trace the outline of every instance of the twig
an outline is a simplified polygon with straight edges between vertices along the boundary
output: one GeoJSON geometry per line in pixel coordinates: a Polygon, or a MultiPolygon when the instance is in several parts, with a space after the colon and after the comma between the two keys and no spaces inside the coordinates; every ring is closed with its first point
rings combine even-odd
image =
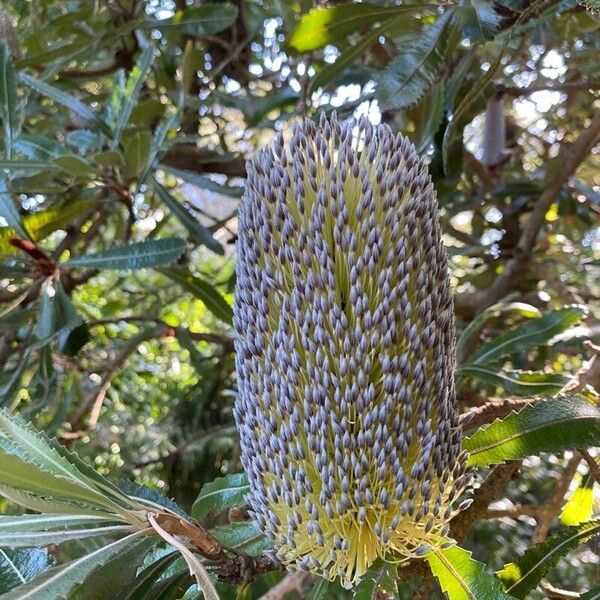
{"type": "Polygon", "coordinates": [[[515,248],[515,255],[506,265],[502,274],[497,277],[491,286],[473,293],[467,292],[455,295],[455,307],[457,312],[464,315],[472,315],[490,306],[502,298],[525,276],[538,233],[545,221],[545,216],[549,207],[556,201],[563,187],[574,174],[582,161],[586,158],[595,145],[600,134],[600,113],[596,113],[589,125],[580,134],[576,141],[570,145],[562,144],[557,162],[563,166],[547,185],[537,201],[522,230],[520,238],[515,248]]]}
{"type": "Polygon", "coordinates": [[[586,462],[589,470],[589,474],[596,482],[600,483],[600,466],[594,457],[592,457],[586,449],[579,449],[578,452],[586,462]]]}
{"type": "Polygon", "coordinates": [[[580,455],[576,453],[568,462],[565,468],[557,479],[554,491],[549,501],[543,506],[537,519],[537,527],[533,535],[532,540],[533,544],[539,543],[545,539],[555,517],[561,509],[565,495],[581,461],[580,455]]]}
{"type": "Polygon", "coordinates": [[[284,600],[289,596],[294,593],[298,595],[298,597],[303,597],[307,586],[307,582],[312,581],[313,577],[310,573],[302,572],[294,572],[286,575],[280,582],[259,598],[259,600],[284,600]]]}

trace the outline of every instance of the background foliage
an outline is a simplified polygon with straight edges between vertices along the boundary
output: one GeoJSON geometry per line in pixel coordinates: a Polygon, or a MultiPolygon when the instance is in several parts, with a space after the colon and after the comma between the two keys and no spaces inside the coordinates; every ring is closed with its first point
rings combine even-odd
{"type": "MultiPolygon", "coordinates": [[[[474,464],[483,466],[542,453],[495,475],[502,483],[466,530],[467,544],[515,597],[543,598],[553,586],[583,593],[600,583],[594,523],[596,466],[594,450],[579,455],[575,449],[596,445],[599,417],[590,403],[600,377],[592,359],[597,349],[582,342],[599,338],[600,213],[599,100],[600,17],[574,0],[460,0],[428,3],[375,0],[369,3],[243,0],[207,3],[197,0],[42,0],[0,3],[0,112],[3,134],[0,175],[0,404],[51,435],[112,481],[128,479],[165,494],[205,523],[222,543],[260,554],[264,543],[243,519],[243,480],[234,480],[234,495],[221,493],[233,480],[199,490],[217,477],[241,472],[232,413],[235,384],[231,307],[235,286],[235,213],[244,181],[246,158],[298,118],[334,110],[345,116],[364,114],[406,134],[429,159],[451,263],[459,337],[458,400],[473,429],[559,390],[583,393],[589,400],[560,401],[504,421],[500,428],[479,431],[469,440],[470,450],[498,441],[498,454],[481,449],[474,464]],[[523,582],[524,565],[537,562],[523,552],[556,531],[575,550],[562,562],[557,552],[542,573],[523,582]],[[513,433],[523,438],[527,452],[505,446],[513,433]],[[503,117],[493,120],[494,103],[503,117]]],[[[50,550],[0,550],[0,590],[5,591],[56,563],[87,556],[99,547],[93,537],[78,536],[50,550]]],[[[149,570],[146,598],[196,597],[182,562],[166,550],[133,547],[129,576],[149,570]]],[[[97,597],[92,590],[106,590],[115,573],[98,571],[90,589],[69,588],[68,598],[97,597]]],[[[239,590],[243,598],[259,598],[283,575],[274,572],[239,590]]],[[[311,596],[328,598],[338,594],[319,581],[311,596]]],[[[371,598],[374,589],[366,584],[356,598],[371,598]]],[[[6,514],[18,513],[15,503],[4,502],[6,514]]],[[[234,586],[220,590],[234,599],[234,586]]],[[[456,549],[453,560],[469,561],[456,549]]]]}

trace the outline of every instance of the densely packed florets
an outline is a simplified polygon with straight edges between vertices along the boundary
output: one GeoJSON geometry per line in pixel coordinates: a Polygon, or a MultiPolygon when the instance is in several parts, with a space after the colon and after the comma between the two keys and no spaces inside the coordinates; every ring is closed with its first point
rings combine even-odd
{"type": "Polygon", "coordinates": [[[384,126],[372,127],[363,117],[357,126],[322,116],[318,124],[308,120],[294,127],[288,143],[280,136],[248,163],[247,184],[240,210],[235,318],[239,394],[235,407],[244,464],[251,482],[248,501],[254,521],[273,540],[278,558],[291,567],[309,570],[351,585],[378,557],[396,561],[417,556],[444,542],[454,504],[468,477],[454,403],[454,323],[446,253],[442,244],[435,195],[426,167],[408,140],[384,126]]]}

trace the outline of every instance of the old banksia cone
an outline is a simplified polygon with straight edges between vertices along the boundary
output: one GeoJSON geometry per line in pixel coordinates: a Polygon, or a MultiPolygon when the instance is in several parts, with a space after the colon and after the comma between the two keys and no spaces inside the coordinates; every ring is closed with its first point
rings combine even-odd
{"type": "Polygon", "coordinates": [[[280,136],[248,163],[246,191],[240,208],[235,322],[239,394],[234,410],[241,437],[242,459],[250,480],[248,500],[254,521],[273,541],[278,558],[291,568],[307,569],[350,586],[379,557],[393,562],[416,556],[444,542],[455,501],[468,479],[454,404],[454,324],[446,254],[441,239],[435,195],[426,167],[407,138],[393,134],[387,126],[374,127],[362,118],[357,127],[321,116],[318,126],[309,120],[294,128],[288,144],[280,136]]]}

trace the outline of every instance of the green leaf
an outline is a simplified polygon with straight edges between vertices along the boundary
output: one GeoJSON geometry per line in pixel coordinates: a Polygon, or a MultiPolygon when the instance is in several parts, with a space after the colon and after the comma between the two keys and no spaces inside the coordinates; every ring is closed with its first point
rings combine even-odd
{"type": "Polygon", "coordinates": [[[518,412],[513,412],[502,420],[497,420],[489,425],[478,430],[470,437],[463,440],[462,448],[469,453],[469,464],[476,466],[486,466],[545,452],[560,453],[566,450],[600,445],[600,408],[581,396],[558,396],[551,399],[534,402],[518,412]]]}
{"type": "Polygon", "coordinates": [[[82,319],[78,314],[71,300],[64,290],[63,286],[58,282],[54,282],[53,286],[47,284],[42,290],[40,297],[40,307],[36,329],[36,337],[40,340],[46,340],[62,332],[71,330],[82,323],[82,319]]]}
{"type": "Polygon", "coordinates": [[[501,19],[501,15],[494,9],[493,2],[489,0],[465,0],[459,8],[457,12],[457,17],[461,22],[464,35],[473,42],[492,38],[500,23],[501,19]]]}
{"type": "Polygon", "coordinates": [[[139,574],[131,583],[130,590],[123,598],[123,600],[147,600],[149,592],[157,580],[162,576],[164,572],[179,556],[179,552],[171,552],[161,557],[152,563],[143,570],[139,574]]]}
{"type": "Polygon", "coordinates": [[[221,512],[226,509],[234,507],[240,507],[246,505],[245,497],[249,490],[249,485],[247,477],[245,473],[240,473],[218,478],[204,485],[194,503],[192,509],[192,515],[196,518],[202,518],[207,514],[213,512],[221,512]]]}
{"type": "Polygon", "coordinates": [[[48,553],[45,549],[34,548],[34,549],[11,551],[0,548],[0,593],[5,593],[18,586],[29,581],[48,568],[51,564],[51,559],[48,553]]]}
{"type": "Polygon", "coordinates": [[[443,63],[447,38],[447,28],[453,14],[451,10],[439,17],[435,23],[427,27],[423,32],[418,34],[411,40],[403,44],[402,53],[388,65],[378,80],[377,93],[384,108],[389,109],[397,109],[409,106],[421,99],[424,95],[436,82],[438,73],[443,63]]]}
{"type": "Polygon", "coordinates": [[[177,12],[174,17],[156,21],[143,23],[138,27],[143,28],[154,28],[162,30],[182,30],[190,35],[201,36],[217,33],[233,25],[238,15],[238,11],[237,7],[230,3],[222,2],[224,3],[206,3],[199,7],[188,8],[184,11],[177,12]]]}
{"type": "Polygon", "coordinates": [[[132,179],[138,176],[147,163],[151,147],[151,135],[149,131],[138,131],[128,139],[124,146],[124,150],[127,178],[132,179]]]}
{"type": "Polygon", "coordinates": [[[130,533],[131,527],[121,523],[117,524],[115,518],[108,518],[104,516],[63,514],[37,514],[31,515],[8,516],[4,515],[0,516],[0,548],[13,548],[39,546],[43,546],[81,537],[90,537],[94,535],[107,535],[120,531],[130,533]],[[113,530],[115,525],[121,529],[113,530]]]}
{"type": "Polygon", "coordinates": [[[140,92],[154,60],[155,56],[155,47],[149,43],[144,49],[132,70],[127,80],[125,87],[121,105],[114,129],[112,142],[111,146],[113,149],[117,148],[123,133],[129,121],[132,111],[138,100],[140,92]]]}
{"type": "Polygon", "coordinates": [[[0,43],[0,114],[3,123],[6,158],[11,159],[10,152],[12,145],[12,141],[15,136],[15,129],[17,125],[16,112],[16,88],[15,73],[10,51],[5,43],[0,43]]]}
{"type": "Polygon", "coordinates": [[[119,511],[120,507],[109,497],[99,491],[94,484],[63,456],[57,450],[46,437],[20,418],[3,409],[0,412],[0,485],[45,498],[82,503],[92,507],[106,508],[119,511]]]}
{"type": "Polygon", "coordinates": [[[355,588],[352,596],[353,600],[398,600],[397,572],[397,566],[385,563],[378,559],[368,570],[355,588]]]}
{"type": "Polygon", "coordinates": [[[148,552],[158,541],[156,537],[151,537],[135,542],[128,547],[97,570],[72,592],[68,600],[90,600],[107,599],[122,600],[126,594],[130,591],[132,583],[148,552]]]}
{"type": "Polygon", "coordinates": [[[102,172],[78,156],[74,155],[64,155],[55,158],[54,161],[60,167],[71,175],[77,177],[102,177],[102,172]]]}
{"type": "Polygon", "coordinates": [[[186,242],[178,238],[164,238],[155,240],[149,240],[124,246],[119,246],[107,250],[70,259],[63,265],[69,267],[82,267],[103,269],[132,270],[159,266],[171,263],[179,258],[186,249],[186,242]]]}
{"type": "Polygon", "coordinates": [[[272,542],[267,536],[260,532],[252,522],[246,521],[232,523],[215,527],[209,531],[224,547],[237,553],[244,553],[253,556],[259,556],[272,548],[272,542]]]}
{"type": "Polygon", "coordinates": [[[161,151],[163,143],[164,143],[169,131],[177,126],[179,119],[178,114],[172,114],[164,119],[155,130],[152,139],[151,144],[146,163],[141,171],[139,179],[140,183],[144,182],[149,172],[153,165],[156,158],[161,151]]]}
{"type": "Polygon", "coordinates": [[[51,160],[58,156],[65,154],[65,148],[57,142],[47,137],[39,135],[31,135],[21,134],[18,138],[13,141],[13,150],[31,159],[38,160],[51,160]]]}
{"type": "Polygon", "coordinates": [[[83,119],[94,123],[103,133],[108,134],[110,133],[108,126],[101,120],[99,116],[86,105],[78,99],[64,92],[58,88],[21,71],[18,76],[19,81],[25,85],[50,98],[56,102],[64,106],[83,119]]]}
{"type": "Polygon", "coordinates": [[[513,313],[523,318],[531,319],[542,316],[538,308],[528,304],[519,302],[512,302],[510,303],[501,303],[491,306],[480,313],[473,319],[469,322],[459,337],[457,341],[456,351],[458,356],[465,358],[464,354],[468,345],[488,321],[505,313],[511,314],[513,313]]]}
{"type": "Polygon", "coordinates": [[[582,594],[579,598],[579,600],[600,600],[600,587],[597,587],[593,589],[584,594],[582,594]]]}
{"type": "Polygon", "coordinates": [[[436,549],[425,555],[433,574],[437,578],[441,588],[448,596],[449,600],[509,600],[513,597],[503,593],[500,582],[485,572],[483,564],[473,559],[471,553],[455,545],[445,549],[436,549]]]}
{"type": "Polygon", "coordinates": [[[556,336],[579,322],[587,314],[587,309],[581,305],[573,305],[552,311],[539,318],[516,327],[481,345],[472,355],[469,364],[488,364],[513,353],[525,351],[543,345],[556,336]]]}
{"type": "Polygon", "coordinates": [[[74,560],[43,572],[28,583],[20,586],[7,593],[0,596],[0,600],[46,600],[66,598],[73,590],[95,571],[114,557],[120,554],[147,532],[137,532],[74,560]]]}
{"type": "Polygon", "coordinates": [[[502,387],[506,393],[523,396],[556,394],[564,385],[568,381],[567,377],[559,373],[547,373],[542,371],[498,370],[484,366],[466,364],[457,369],[457,375],[468,377],[472,379],[477,380],[494,387],[502,387]]]}
{"type": "MultiPolygon", "coordinates": [[[[5,219],[9,227],[13,228],[20,238],[26,238],[28,237],[23,227],[21,217],[11,195],[8,191],[6,178],[0,175],[0,217],[5,219]]],[[[0,43],[0,49],[2,46],[0,43]]]]}
{"type": "Polygon", "coordinates": [[[594,494],[594,480],[589,474],[582,478],[578,486],[564,506],[560,515],[560,522],[566,526],[575,526],[590,521],[592,517],[595,503],[594,494]]]}
{"type": "Polygon", "coordinates": [[[401,15],[407,15],[412,12],[432,10],[432,6],[380,6],[364,2],[357,4],[344,4],[337,6],[330,6],[315,8],[302,17],[296,29],[291,33],[288,44],[294,50],[298,52],[308,52],[339,41],[351,33],[372,24],[385,23],[386,18],[401,15]]]}
{"type": "Polygon", "coordinates": [[[506,564],[503,569],[496,573],[497,578],[503,583],[506,591],[517,598],[524,598],[557,563],[559,559],[573,550],[580,544],[600,532],[600,522],[596,521],[575,527],[563,528],[543,542],[528,550],[513,562],[506,564]]]}
{"type": "Polygon", "coordinates": [[[206,228],[202,226],[192,214],[162,186],[159,182],[152,178],[151,183],[160,199],[187,230],[191,239],[195,242],[206,246],[218,254],[225,254],[222,246],[217,242],[206,228]]]}
{"type": "Polygon", "coordinates": [[[217,318],[228,324],[232,324],[233,314],[232,309],[223,296],[209,283],[193,275],[185,269],[173,268],[161,269],[162,273],[171,279],[176,282],[203,302],[209,311],[217,318]]]}
{"type": "Polygon", "coordinates": [[[161,163],[160,168],[185,181],[204,189],[207,189],[214,192],[234,197],[241,197],[243,193],[243,187],[231,187],[226,185],[220,184],[209,178],[192,171],[177,168],[162,164],[161,163]]]}
{"type": "Polygon", "coordinates": [[[94,200],[80,200],[58,207],[52,207],[48,209],[26,215],[23,220],[23,226],[33,241],[37,242],[44,239],[57,230],[66,228],[68,225],[72,225],[77,218],[82,216],[94,209],[100,207],[99,203],[94,200]]]}
{"type": "Polygon", "coordinates": [[[311,589],[305,600],[332,600],[338,597],[341,588],[339,583],[335,581],[329,581],[325,579],[318,578],[315,584],[311,589]]]}

